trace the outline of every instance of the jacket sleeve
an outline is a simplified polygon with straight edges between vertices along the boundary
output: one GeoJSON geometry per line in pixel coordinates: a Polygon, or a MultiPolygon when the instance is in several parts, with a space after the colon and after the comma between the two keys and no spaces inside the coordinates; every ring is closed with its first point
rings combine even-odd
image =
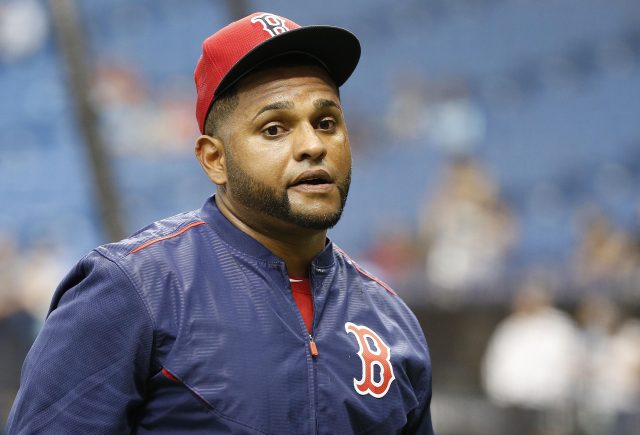
{"type": "Polygon", "coordinates": [[[407,416],[407,423],[402,432],[404,434],[417,434],[434,435],[434,431],[432,423],[431,414],[432,384],[432,369],[431,360],[427,343],[425,338],[421,331],[417,335],[416,342],[420,342],[423,346],[420,347],[422,353],[420,368],[413,366],[418,380],[417,384],[421,387],[417,387],[422,393],[417,407],[410,412],[407,416]]]}
{"type": "Polygon", "coordinates": [[[32,347],[23,365],[20,388],[10,414],[7,429],[7,434],[56,433],[130,433],[135,413],[143,402],[145,382],[148,376],[153,336],[152,321],[139,294],[123,270],[113,262],[94,250],[70,272],[56,290],[47,320],[32,347]]]}
{"type": "Polygon", "coordinates": [[[417,434],[434,435],[434,431],[432,423],[430,406],[431,400],[431,392],[429,388],[429,391],[420,403],[418,407],[409,413],[407,424],[403,429],[402,434],[417,434]]]}

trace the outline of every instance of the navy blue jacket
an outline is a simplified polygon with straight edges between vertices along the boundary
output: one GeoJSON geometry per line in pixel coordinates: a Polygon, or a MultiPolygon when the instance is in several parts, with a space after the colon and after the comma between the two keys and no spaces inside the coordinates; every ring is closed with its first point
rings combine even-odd
{"type": "Polygon", "coordinates": [[[426,342],[416,318],[396,294],[364,271],[331,242],[314,260],[310,271],[314,309],[313,327],[310,336],[293,298],[284,262],[232,224],[219,212],[212,196],[203,208],[156,222],[123,241],[99,247],[82,259],[57,287],[47,319],[23,366],[20,389],[9,417],[8,434],[56,433],[114,434],[121,433],[344,434],[433,433],[430,414],[431,388],[431,366],[426,342]],[[380,383],[387,391],[370,394],[357,384],[367,378],[373,387],[380,383]],[[392,371],[380,361],[387,345],[392,371]],[[357,326],[369,332],[358,339],[357,326]]]}

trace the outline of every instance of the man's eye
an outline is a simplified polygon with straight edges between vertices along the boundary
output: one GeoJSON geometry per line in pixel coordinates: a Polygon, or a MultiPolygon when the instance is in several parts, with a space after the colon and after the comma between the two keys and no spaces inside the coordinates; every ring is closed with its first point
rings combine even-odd
{"type": "Polygon", "coordinates": [[[282,127],[277,125],[273,125],[268,127],[263,130],[263,133],[268,136],[276,136],[282,132],[282,127]]]}
{"type": "Polygon", "coordinates": [[[322,119],[318,124],[318,128],[322,130],[330,130],[334,129],[336,124],[334,119],[322,119]]]}

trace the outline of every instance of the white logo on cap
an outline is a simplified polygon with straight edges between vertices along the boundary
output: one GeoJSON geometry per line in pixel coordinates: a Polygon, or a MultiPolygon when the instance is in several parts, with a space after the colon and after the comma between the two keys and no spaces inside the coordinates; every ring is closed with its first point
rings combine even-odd
{"type": "Polygon", "coordinates": [[[270,34],[270,36],[275,36],[283,33],[290,30],[286,25],[285,20],[281,17],[272,14],[267,13],[253,17],[251,20],[252,23],[261,23],[264,30],[270,34]]]}

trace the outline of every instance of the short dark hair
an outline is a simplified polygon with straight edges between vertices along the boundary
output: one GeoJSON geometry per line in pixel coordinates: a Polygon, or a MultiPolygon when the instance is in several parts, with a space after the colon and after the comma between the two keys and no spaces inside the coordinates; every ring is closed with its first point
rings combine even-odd
{"type": "MultiPolygon", "coordinates": [[[[204,134],[210,136],[218,136],[221,123],[235,110],[239,101],[236,83],[224,91],[222,95],[215,99],[205,120],[204,130],[204,134]]],[[[319,66],[326,69],[318,60],[308,55],[301,53],[290,53],[272,59],[262,64],[254,69],[247,75],[261,72],[273,68],[282,67],[319,66]]],[[[334,86],[339,99],[340,98],[339,87],[334,84],[334,86]]]]}
{"type": "Polygon", "coordinates": [[[215,100],[205,120],[204,130],[204,134],[209,136],[218,137],[221,123],[225,121],[228,116],[235,110],[238,105],[239,100],[237,92],[237,86],[234,84],[229,88],[219,97],[215,100]]]}

